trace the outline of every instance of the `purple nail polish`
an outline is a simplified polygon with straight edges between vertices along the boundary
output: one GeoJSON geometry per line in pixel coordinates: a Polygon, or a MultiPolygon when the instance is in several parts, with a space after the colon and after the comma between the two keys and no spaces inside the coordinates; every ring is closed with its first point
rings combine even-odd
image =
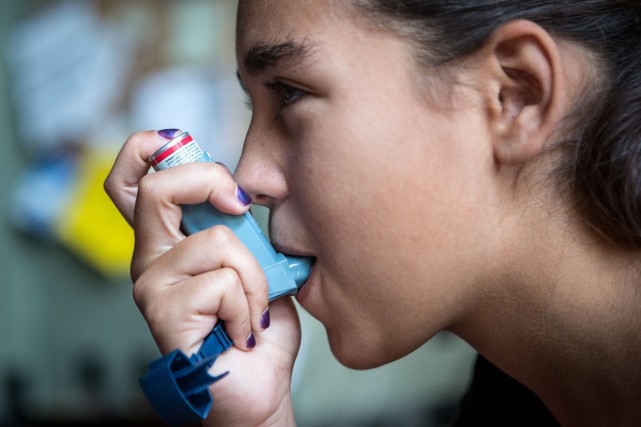
{"type": "Polygon", "coordinates": [[[180,131],[179,129],[165,129],[161,130],[158,130],[157,133],[164,138],[170,140],[176,137],[180,131]]]}
{"type": "Polygon", "coordinates": [[[239,201],[245,206],[251,205],[252,199],[240,186],[237,186],[237,188],[236,195],[239,201]]]}
{"type": "Polygon", "coordinates": [[[260,320],[261,326],[264,329],[268,328],[270,325],[270,314],[269,309],[266,309],[262,315],[260,320]]]}
{"type": "Polygon", "coordinates": [[[250,333],[246,341],[246,346],[249,348],[254,348],[256,344],[255,338],[253,333],[250,333]]]}

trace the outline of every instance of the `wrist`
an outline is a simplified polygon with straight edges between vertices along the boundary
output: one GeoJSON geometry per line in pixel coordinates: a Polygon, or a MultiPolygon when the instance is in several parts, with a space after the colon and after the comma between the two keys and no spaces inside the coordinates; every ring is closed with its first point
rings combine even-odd
{"type": "Polygon", "coordinates": [[[256,402],[252,409],[247,408],[241,412],[227,412],[220,407],[225,405],[215,406],[207,419],[203,422],[203,426],[210,427],[222,426],[231,427],[291,427],[296,426],[291,396],[289,391],[275,398],[269,399],[270,402],[256,402]]]}
{"type": "Polygon", "coordinates": [[[263,422],[257,425],[256,427],[291,427],[296,425],[291,397],[290,393],[288,393],[282,397],[281,402],[277,410],[273,413],[263,422]]]}

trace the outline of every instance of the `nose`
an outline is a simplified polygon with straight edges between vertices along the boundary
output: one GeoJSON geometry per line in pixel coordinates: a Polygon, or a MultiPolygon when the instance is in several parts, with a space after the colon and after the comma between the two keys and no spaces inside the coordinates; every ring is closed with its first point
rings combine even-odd
{"type": "Polygon", "coordinates": [[[241,157],[234,173],[235,181],[253,198],[253,203],[272,208],[287,197],[288,190],[284,162],[284,155],[283,148],[270,139],[266,132],[261,132],[253,123],[250,127],[246,136],[241,157]]]}

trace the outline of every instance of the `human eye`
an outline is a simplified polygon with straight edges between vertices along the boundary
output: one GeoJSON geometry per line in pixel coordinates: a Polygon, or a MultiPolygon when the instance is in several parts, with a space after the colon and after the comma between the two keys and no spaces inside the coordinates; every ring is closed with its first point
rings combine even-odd
{"type": "Polygon", "coordinates": [[[278,110],[281,111],[303,98],[307,93],[306,91],[284,82],[280,81],[266,83],[266,86],[269,90],[276,98],[278,110]]]}

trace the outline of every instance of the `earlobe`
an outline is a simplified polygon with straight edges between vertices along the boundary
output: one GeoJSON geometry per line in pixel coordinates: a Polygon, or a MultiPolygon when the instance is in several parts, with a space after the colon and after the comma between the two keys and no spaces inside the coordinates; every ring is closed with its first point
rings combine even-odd
{"type": "Polygon", "coordinates": [[[494,127],[494,150],[496,159],[501,163],[508,165],[521,165],[537,156],[543,149],[561,118],[559,114],[563,82],[559,67],[561,62],[558,45],[544,29],[529,21],[512,21],[496,31],[489,42],[490,51],[497,70],[497,101],[498,114],[493,115],[494,127]]]}

